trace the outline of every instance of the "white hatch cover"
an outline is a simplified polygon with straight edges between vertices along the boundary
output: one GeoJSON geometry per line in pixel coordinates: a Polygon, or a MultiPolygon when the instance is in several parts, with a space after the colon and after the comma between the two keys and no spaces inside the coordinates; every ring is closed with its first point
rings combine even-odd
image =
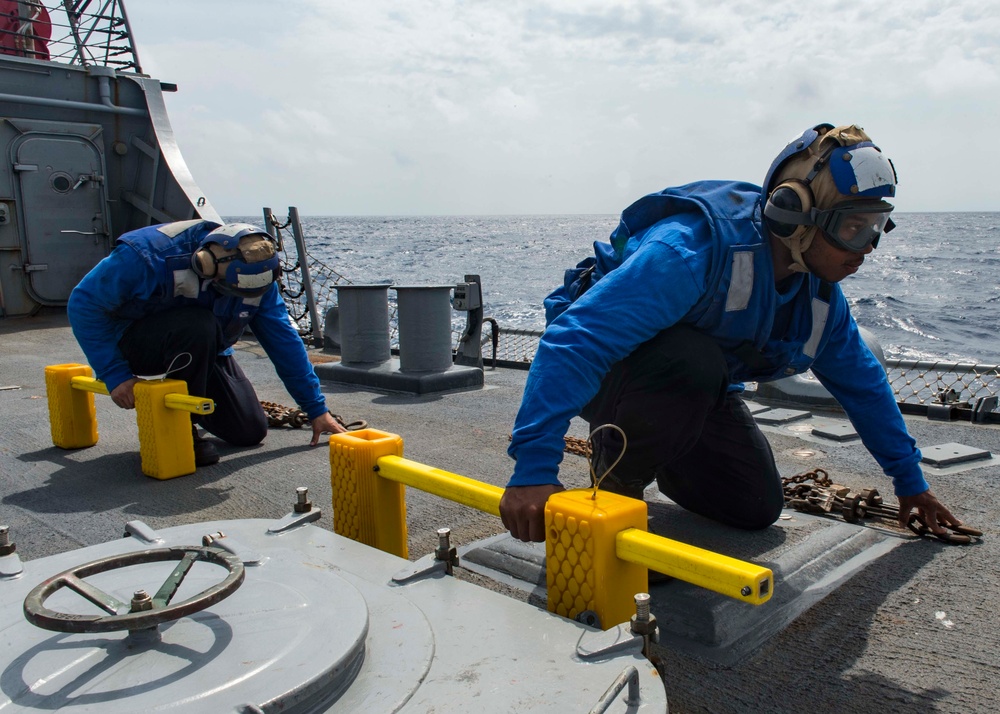
{"type": "MultiPolygon", "coordinates": [[[[369,626],[368,606],[360,591],[329,565],[308,557],[306,552],[282,547],[281,537],[272,536],[264,560],[246,568],[245,582],[226,599],[198,613],[159,625],[159,642],[136,642],[124,631],[101,633],[65,633],[40,629],[27,622],[21,611],[25,593],[44,579],[99,558],[151,547],[130,538],[45,559],[48,572],[40,574],[27,567],[16,588],[18,597],[3,597],[0,644],[7,663],[0,675],[0,709],[4,712],[43,711],[97,712],[104,714],[162,711],[207,712],[312,711],[340,695],[350,685],[365,658],[365,641],[369,626]]],[[[147,563],[87,577],[86,582],[127,603],[138,588],[155,594],[176,563],[147,563]]],[[[222,566],[196,562],[173,599],[175,604],[219,583],[228,574],[222,566]]],[[[82,615],[107,615],[66,587],[45,600],[46,609],[82,615]]],[[[408,629],[408,640],[431,638],[419,614],[408,629]]],[[[428,663],[413,662],[416,672],[402,672],[411,692],[428,663]]],[[[15,589],[9,581],[3,584],[5,595],[15,589]]],[[[431,646],[415,647],[428,657],[431,646]]]]}

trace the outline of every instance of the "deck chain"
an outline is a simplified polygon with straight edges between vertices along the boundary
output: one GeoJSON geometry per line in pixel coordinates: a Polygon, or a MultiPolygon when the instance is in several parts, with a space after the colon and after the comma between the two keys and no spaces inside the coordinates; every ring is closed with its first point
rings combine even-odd
{"type": "Polygon", "coordinates": [[[852,491],[849,487],[834,483],[825,470],[817,469],[782,479],[785,506],[803,512],[842,516],[845,521],[853,523],[868,516],[891,522],[898,522],[899,511],[898,506],[886,504],[878,491],[874,488],[852,491]]]}
{"type": "MultiPolygon", "coordinates": [[[[260,403],[267,417],[269,427],[289,426],[293,428],[300,428],[311,422],[306,413],[298,408],[288,407],[272,402],[262,400],[260,403]]],[[[351,422],[347,422],[339,415],[330,413],[333,418],[348,431],[355,431],[368,428],[366,420],[358,420],[351,422]]]]}

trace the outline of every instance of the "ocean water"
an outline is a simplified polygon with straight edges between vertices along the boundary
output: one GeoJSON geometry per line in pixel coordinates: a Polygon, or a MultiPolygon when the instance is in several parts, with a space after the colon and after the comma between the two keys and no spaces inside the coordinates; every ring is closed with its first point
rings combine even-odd
{"type": "MultiPolygon", "coordinates": [[[[465,274],[478,274],[482,280],[486,313],[504,326],[541,330],[544,326],[543,297],[562,281],[563,271],[591,253],[593,241],[606,241],[619,219],[614,215],[523,216],[301,217],[310,253],[355,283],[389,283],[397,285],[451,284],[462,280],[465,274]]],[[[898,227],[884,237],[859,272],[841,283],[857,322],[874,333],[889,358],[1000,364],[1000,213],[902,213],[893,215],[898,227]]],[[[258,217],[230,218],[260,223],[258,217]]]]}

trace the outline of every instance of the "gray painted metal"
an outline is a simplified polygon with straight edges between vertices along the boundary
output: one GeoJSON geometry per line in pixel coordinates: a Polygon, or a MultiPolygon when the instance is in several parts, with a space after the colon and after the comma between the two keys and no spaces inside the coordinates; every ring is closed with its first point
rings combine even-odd
{"type": "MultiPolygon", "coordinates": [[[[28,562],[21,577],[0,581],[0,666],[4,672],[0,706],[5,712],[94,711],[110,714],[175,709],[187,712],[280,711],[293,713],[427,711],[536,712],[586,711],[595,707],[623,671],[632,666],[638,673],[638,702],[632,690],[609,701],[608,712],[667,712],[664,684],[641,652],[641,638],[623,636],[621,646],[598,657],[582,657],[577,645],[594,630],[439,572],[398,586],[391,576],[408,562],[304,523],[275,535],[269,520],[243,520],[189,524],[156,532],[166,547],[187,546],[219,531],[261,553],[261,560],[246,564],[244,583],[227,598],[198,613],[159,626],[159,638],[136,644],[124,633],[58,635],[32,626],[21,614],[21,602],[33,585],[82,563],[145,549],[146,543],[128,538],[28,562]]],[[[152,590],[170,573],[170,565],[154,563],[103,573],[97,586],[125,603],[140,586],[152,590]]],[[[197,562],[177,593],[197,592],[218,581],[220,569],[197,562]]],[[[60,591],[49,600],[68,612],[89,613],[94,607],[73,593],[60,591]]]]}
{"type": "Polygon", "coordinates": [[[341,359],[344,364],[353,365],[373,365],[382,364],[391,359],[389,314],[388,303],[388,284],[379,285],[339,285],[337,288],[341,359]]]}
{"type": "Polygon", "coordinates": [[[949,443],[924,447],[921,450],[923,461],[931,465],[939,467],[950,466],[963,463],[983,460],[992,458],[990,451],[957,443],[949,443]]]}
{"type": "Polygon", "coordinates": [[[438,286],[392,286],[397,294],[400,370],[404,372],[436,372],[448,369],[452,364],[451,318],[450,294],[454,285],[438,286]]]}
{"type": "Polygon", "coordinates": [[[30,314],[43,306],[64,305],[72,288],[93,265],[110,252],[115,238],[127,231],[157,223],[194,218],[222,221],[196,184],[182,158],[169,123],[159,80],[98,65],[88,67],[0,55],[0,84],[4,89],[0,114],[0,149],[5,157],[0,170],[0,317],[30,314]]]}

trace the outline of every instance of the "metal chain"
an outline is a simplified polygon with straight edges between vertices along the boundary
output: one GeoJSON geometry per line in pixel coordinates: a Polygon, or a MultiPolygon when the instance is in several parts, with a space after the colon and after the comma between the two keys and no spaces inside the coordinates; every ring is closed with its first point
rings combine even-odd
{"type": "Polygon", "coordinates": [[[786,506],[802,512],[830,514],[840,514],[847,522],[856,522],[867,516],[894,522],[898,522],[899,508],[885,503],[876,488],[865,489],[855,492],[848,487],[833,483],[827,472],[821,468],[782,479],[784,498],[786,506]]]}
{"type": "MultiPolygon", "coordinates": [[[[289,426],[293,428],[300,428],[311,421],[304,411],[297,408],[287,407],[276,403],[265,401],[259,401],[267,417],[269,427],[289,426]]],[[[367,420],[356,420],[352,422],[347,422],[339,415],[330,413],[333,418],[349,432],[368,428],[367,420]]]]}
{"type": "Polygon", "coordinates": [[[585,457],[589,459],[591,457],[592,451],[589,440],[575,437],[564,436],[565,446],[565,452],[585,457]]]}

